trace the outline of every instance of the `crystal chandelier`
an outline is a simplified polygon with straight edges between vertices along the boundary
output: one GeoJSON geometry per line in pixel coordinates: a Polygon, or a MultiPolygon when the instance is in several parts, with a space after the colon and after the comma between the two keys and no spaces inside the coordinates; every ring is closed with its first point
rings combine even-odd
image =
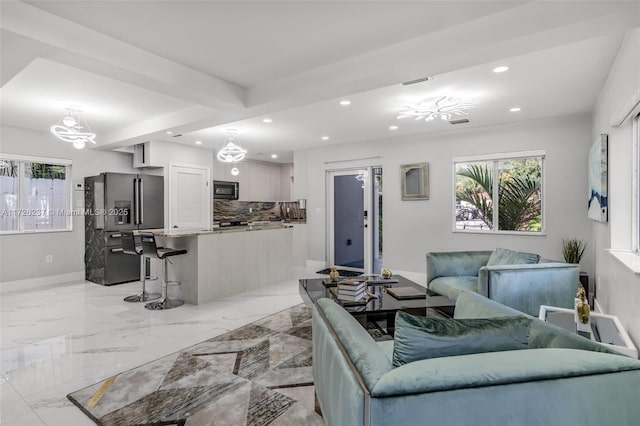
{"type": "Polygon", "coordinates": [[[50,127],[51,132],[58,138],[63,141],[68,142],[73,144],[74,148],[79,149],[83,149],[86,145],[88,143],[96,144],[95,140],[96,134],[92,132],[88,124],[84,118],[80,118],[79,114],[83,111],[76,107],[67,107],[65,110],[65,116],[56,124],[50,127]],[[79,124],[81,119],[84,125],[79,124]],[[89,130],[84,132],[83,129],[89,130]]]}
{"type": "Polygon", "coordinates": [[[459,117],[468,115],[467,110],[475,107],[477,102],[471,101],[463,101],[462,99],[445,96],[440,96],[426,99],[414,106],[404,106],[397,118],[412,118],[419,120],[431,121],[438,118],[448,121],[455,117],[459,117]]]}

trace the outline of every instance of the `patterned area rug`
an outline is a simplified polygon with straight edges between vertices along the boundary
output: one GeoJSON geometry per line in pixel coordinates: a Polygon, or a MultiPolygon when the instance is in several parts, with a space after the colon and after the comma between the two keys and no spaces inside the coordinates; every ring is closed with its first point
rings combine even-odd
{"type": "Polygon", "coordinates": [[[314,396],[312,372],[311,325],[311,311],[301,304],[165,357],[133,369],[68,395],[70,400],[98,425],[198,425],[213,424],[224,425],[323,425],[322,419],[314,410],[314,396]]]}

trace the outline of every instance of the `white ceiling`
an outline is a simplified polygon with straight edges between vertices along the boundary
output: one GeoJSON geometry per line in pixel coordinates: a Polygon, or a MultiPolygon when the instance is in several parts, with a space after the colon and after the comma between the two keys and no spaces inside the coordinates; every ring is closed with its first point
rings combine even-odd
{"type": "Polygon", "coordinates": [[[238,128],[240,144],[249,150],[250,158],[270,161],[270,153],[278,153],[280,162],[291,161],[293,150],[329,144],[381,139],[388,136],[452,130],[450,123],[442,121],[431,122],[395,119],[401,107],[439,94],[476,100],[477,106],[469,112],[470,124],[458,125],[456,129],[591,111],[626,29],[639,26],[640,10],[638,1],[620,2],[389,1],[385,2],[277,1],[28,1],[1,0],[1,124],[45,131],[61,117],[65,105],[81,105],[98,141],[98,149],[114,149],[152,139],[192,145],[196,139],[212,150],[222,145],[224,128],[238,128]],[[432,80],[406,87],[399,83],[428,75],[432,80]],[[492,68],[504,64],[511,68],[507,73],[494,74],[492,68]],[[166,134],[167,129],[183,135],[177,139],[166,134]],[[507,110],[515,105],[523,109],[516,114],[507,110]],[[351,106],[338,105],[341,99],[350,99],[351,106]],[[273,119],[271,125],[261,122],[266,117],[273,119]],[[328,134],[330,141],[319,139],[328,134]]]}

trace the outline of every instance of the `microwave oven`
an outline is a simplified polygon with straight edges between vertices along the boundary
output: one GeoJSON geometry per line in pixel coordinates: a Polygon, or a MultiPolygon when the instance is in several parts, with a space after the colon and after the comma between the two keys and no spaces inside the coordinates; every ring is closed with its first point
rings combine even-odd
{"type": "Polygon", "coordinates": [[[216,199],[233,200],[237,200],[239,195],[239,182],[223,181],[213,181],[213,198],[216,199]]]}

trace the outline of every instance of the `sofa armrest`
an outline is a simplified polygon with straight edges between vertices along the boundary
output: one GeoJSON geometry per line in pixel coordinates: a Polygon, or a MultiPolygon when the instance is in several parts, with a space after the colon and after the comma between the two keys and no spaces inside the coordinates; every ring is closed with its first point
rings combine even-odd
{"type": "Polygon", "coordinates": [[[478,275],[478,293],[498,302],[533,316],[537,316],[540,305],[548,305],[569,308],[573,308],[574,298],[579,280],[579,269],[577,265],[562,263],[544,263],[540,264],[505,265],[487,266],[480,268],[478,275]]]}
{"type": "Polygon", "coordinates": [[[426,254],[427,272],[427,287],[429,282],[438,277],[455,276],[474,276],[478,275],[478,270],[486,264],[493,251],[456,251],[454,252],[430,252],[426,254]]]}

